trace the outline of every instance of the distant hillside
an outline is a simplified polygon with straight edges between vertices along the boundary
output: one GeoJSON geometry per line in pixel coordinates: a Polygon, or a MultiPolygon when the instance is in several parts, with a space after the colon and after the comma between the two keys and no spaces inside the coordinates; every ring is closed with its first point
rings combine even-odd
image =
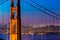
{"type": "Polygon", "coordinates": [[[21,28],[21,32],[25,32],[23,33],[31,31],[32,33],[32,31],[35,32],[60,32],[60,26],[51,25],[42,27],[35,27],[35,28],[32,26],[28,26],[22,25],[21,28]]]}

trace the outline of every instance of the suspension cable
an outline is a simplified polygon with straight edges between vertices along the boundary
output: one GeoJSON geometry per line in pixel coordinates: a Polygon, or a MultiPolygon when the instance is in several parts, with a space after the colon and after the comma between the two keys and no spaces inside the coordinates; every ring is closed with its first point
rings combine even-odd
{"type": "MultiPolygon", "coordinates": [[[[5,28],[4,25],[4,4],[2,4],[2,28],[4,29],[5,28]]],[[[5,35],[3,31],[2,34],[4,34],[5,35]]],[[[6,30],[1,30],[4,31],[6,30]]],[[[4,37],[4,36],[3,35],[3,37],[4,37]]]]}
{"type": "Polygon", "coordinates": [[[52,17],[60,20],[60,18],[57,18],[57,17],[46,12],[45,11],[38,8],[29,3],[24,0],[23,0],[25,3],[33,7],[39,11],[41,11],[48,15],[52,17]]]}
{"type": "MultiPolygon", "coordinates": [[[[7,17],[7,32],[8,32],[9,32],[9,28],[8,30],[9,27],[9,23],[8,25],[9,19],[9,14],[8,16],[9,12],[7,10],[7,14],[8,12],[7,17]]],[[[9,6],[7,1],[7,9],[8,10],[9,10],[8,7],[9,9],[8,5],[9,6]]],[[[7,34],[7,40],[9,40],[8,35],[9,37],[8,33],[7,34]]]]}
{"type": "Polygon", "coordinates": [[[7,0],[3,1],[0,1],[0,5],[4,4],[6,1],[9,1],[7,0]]]}
{"type": "Polygon", "coordinates": [[[50,10],[39,4],[31,0],[31,2],[32,2],[44,9],[48,11],[49,12],[50,12],[55,15],[60,17],[60,15],[56,13],[51,10],[50,10]]]}
{"type": "Polygon", "coordinates": [[[2,23],[4,26],[4,5],[2,3],[2,23]]]}
{"type": "MultiPolygon", "coordinates": [[[[56,13],[51,10],[48,9],[41,5],[37,3],[32,0],[29,0],[32,2],[37,5],[46,10],[49,12],[50,12],[55,15],[60,17],[60,15],[56,13]]],[[[57,20],[57,25],[58,23],[58,18],[57,20]]],[[[53,19],[53,21],[54,21],[54,20],[53,19]]]]}

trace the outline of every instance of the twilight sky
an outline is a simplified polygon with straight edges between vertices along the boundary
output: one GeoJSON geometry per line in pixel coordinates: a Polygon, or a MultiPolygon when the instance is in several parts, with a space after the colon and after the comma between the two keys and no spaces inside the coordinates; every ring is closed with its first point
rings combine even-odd
{"type": "MultiPolygon", "coordinates": [[[[57,19],[54,18],[40,11],[38,11],[37,9],[34,8],[33,7],[25,3],[23,0],[21,0],[21,23],[25,25],[40,25],[40,24],[57,24],[57,19]]],[[[59,5],[60,4],[60,0],[33,0],[35,2],[57,13],[57,14],[60,15],[60,5],[59,5]]],[[[8,1],[3,4],[4,6],[0,5],[0,24],[3,24],[4,23],[4,24],[8,24],[8,21],[9,21],[9,14],[10,14],[10,0],[7,1],[8,1]],[[3,17],[2,17],[2,12],[4,13],[4,20],[2,19],[3,17]],[[2,8],[4,9],[4,11],[2,11],[2,8]],[[4,8],[3,7],[4,7],[4,8]]],[[[36,5],[29,0],[24,0],[27,1],[29,3],[39,8],[38,8],[44,10],[40,7],[38,5],[36,5]]],[[[58,23],[60,22],[58,19],[58,23]]],[[[44,11],[46,11],[45,9],[44,11]]],[[[51,13],[50,13],[51,14],[51,13]]]]}
{"type": "MultiPolygon", "coordinates": [[[[40,11],[39,11],[31,6],[27,4],[23,1],[21,0],[21,13],[22,19],[21,17],[22,23],[23,24],[27,25],[25,24],[30,25],[34,25],[47,24],[57,24],[58,21],[59,24],[60,21],[58,20],[57,22],[57,19],[54,18],[40,11]]],[[[35,2],[39,4],[40,5],[44,6],[44,7],[49,9],[50,10],[54,11],[55,12],[59,15],[60,15],[60,7],[59,3],[60,5],[60,0],[33,0],[35,2]]],[[[27,2],[35,6],[35,7],[39,7],[37,8],[44,10],[42,8],[35,4],[31,2],[31,0],[24,0],[27,2]]],[[[45,9],[44,11],[46,11],[45,9]]],[[[60,18],[59,16],[58,18],[60,18]]],[[[50,12],[50,14],[51,14],[51,13],[50,12]]]]}
{"type": "MultiPolygon", "coordinates": [[[[9,16],[10,12],[9,14],[10,10],[10,0],[7,1],[3,4],[0,5],[0,24],[8,24],[9,16]],[[5,16],[2,16],[3,15],[5,16]]],[[[0,1],[0,3],[1,3],[1,2],[0,1]]]]}

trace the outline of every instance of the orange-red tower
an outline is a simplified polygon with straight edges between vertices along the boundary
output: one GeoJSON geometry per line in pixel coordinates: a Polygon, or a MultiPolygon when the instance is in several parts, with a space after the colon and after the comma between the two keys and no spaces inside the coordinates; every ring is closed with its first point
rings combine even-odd
{"type": "Polygon", "coordinates": [[[17,5],[15,7],[14,4],[14,0],[11,0],[11,6],[10,19],[10,40],[21,40],[21,24],[20,11],[20,0],[16,0],[17,5]],[[15,11],[16,13],[17,14],[14,13],[15,11]],[[16,15],[16,16],[15,17],[15,15],[16,15]]]}

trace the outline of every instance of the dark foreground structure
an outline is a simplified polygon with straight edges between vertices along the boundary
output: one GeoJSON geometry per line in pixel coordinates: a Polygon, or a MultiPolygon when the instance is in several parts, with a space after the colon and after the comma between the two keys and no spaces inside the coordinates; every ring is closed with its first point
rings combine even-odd
{"type": "Polygon", "coordinates": [[[1,38],[0,38],[0,40],[5,40],[1,38]]]}

